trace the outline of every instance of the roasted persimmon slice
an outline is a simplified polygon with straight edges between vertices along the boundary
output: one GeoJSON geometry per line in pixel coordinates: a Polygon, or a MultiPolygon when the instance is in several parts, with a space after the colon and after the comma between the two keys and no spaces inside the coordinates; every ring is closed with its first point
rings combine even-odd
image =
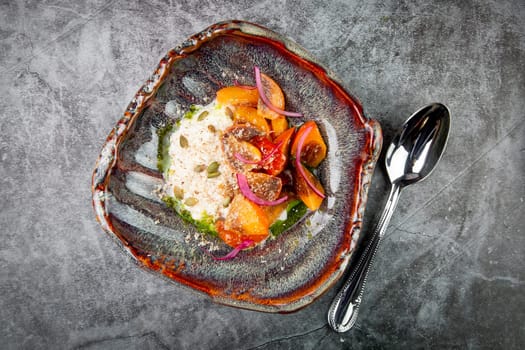
{"type": "Polygon", "coordinates": [[[279,135],[279,136],[274,139],[274,143],[277,144],[281,144],[279,149],[284,155],[288,156],[292,138],[294,134],[295,130],[295,127],[291,127],[286,130],[279,135]]]}
{"type": "Polygon", "coordinates": [[[242,105],[256,107],[258,106],[259,95],[257,89],[249,89],[244,87],[234,86],[228,86],[221,89],[217,91],[217,102],[222,105],[227,105],[238,106],[242,105]]]}
{"type": "Polygon", "coordinates": [[[285,116],[280,114],[277,118],[273,119],[269,122],[271,122],[272,135],[274,138],[279,136],[281,134],[286,130],[288,129],[288,122],[285,116]]]}
{"type": "MultiPolygon", "coordinates": [[[[271,103],[274,106],[283,111],[285,107],[285,100],[284,95],[279,85],[275,81],[265,74],[261,73],[261,81],[265,95],[271,103]]],[[[257,107],[258,114],[263,117],[270,120],[275,119],[280,117],[282,115],[272,110],[259,98],[258,100],[257,107]]]]}
{"type": "MultiPolygon", "coordinates": [[[[295,191],[299,198],[310,210],[314,211],[318,209],[323,202],[323,198],[316,193],[309,185],[305,179],[298,170],[297,168],[294,168],[295,191]]],[[[325,193],[324,189],[320,182],[307,168],[303,167],[304,173],[308,178],[311,183],[323,194],[325,193]]]]}
{"type": "Polygon", "coordinates": [[[310,120],[305,123],[298,129],[291,147],[291,154],[295,157],[299,140],[309,127],[312,127],[305,139],[301,153],[301,162],[311,167],[317,167],[322,160],[326,157],[327,147],[322,137],[318,127],[314,121],[310,120]]]}
{"type": "Polygon", "coordinates": [[[216,225],[216,229],[218,233],[219,238],[223,241],[228,245],[234,248],[238,246],[242,243],[249,239],[250,240],[254,241],[253,245],[255,245],[265,239],[269,235],[246,235],[242,232],[234,229],[224,229],[224,219],[222,219],[217,221],[216,225]]]}
{"type": "Polygon", "coordinates": [[[253,240],[256,244],[267,238],[269,234],[269,228],[270,224],[265,211],[261,207],[245,198],[242,194],[236,194],[230,205],[230,209],[226,217],[223,222],[221,220],[217,222],[217,228],[220,238],[227,244],[233,247],[237,246],[242,242],[247,239],[253,240]]]}
{"type": "Polygon", "coordinates": [[[232,134],[223,134],[221,140],[222,150],[225,156],[228,165],[232,168],[234,172],[244,172],[249,171],[257,167],[256,163],[262,159],[262,154],[259,148],[247,141],[239,140],[232,134]],[[247,163],[242,161],[237,158],[237,154],[243,158],[254,163],[247,163]]]}
{"type": "Polygon", "coordinates": [[[290,202],[296,199],[296,196],[292,193],[285,193],[285,194],[288,198],[288,200],[284,202],[277,205],[271,206],[265,206],[261,208],[265,211],[270,224],[270,226],[281,216],[288,206],[290,202]]]}
{"type": "Polygon", "coordinates": [[[249,172],[245,174],[251,191],[258,197],[267,201],[272,201],[277,200],[281,192],[282,186],[282,180],[278,177],[262,173],[249,172]]]}
{"type": "Polygon", "coordinates": [[[257,109],[252,107],[246,106],[237,106],[234,111],[233,118],[235,123],[246,123],[260,130],[266,134],[270,133],[270,128],[266,119],[262,117],[258,114],[257,109]]]}
{"type": "Polygon", "coordinates": [[[244,124],[235,124],[229,127],[223,132],[223,136],[226,135],[230,135],[234,136],[237,140],[250,141],[253,137],[258,136],[263,136],[267,134],[258,129],[250,125],[244,124]]]}

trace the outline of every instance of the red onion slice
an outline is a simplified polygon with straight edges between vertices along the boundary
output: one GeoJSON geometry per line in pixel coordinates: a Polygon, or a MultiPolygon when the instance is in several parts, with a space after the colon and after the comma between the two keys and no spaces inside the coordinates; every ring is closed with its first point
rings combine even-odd
{"type": "Polygon", "coordinates": [[[258,160],[252,161],[254,160],[250,160],[244,157],[239,153],[234,153],[234,157],[238,160],[246,164],[251,164],[256,165],[260,164],[261,160],[257,161],[258,160]]]}
{"type": "Polygon", "coordinates": [[[273,201],[269,201],[258,197],[252,192],[249,186],[247,179],[245,175],[241,173],[237,173],[236,175],[239,188],[241,192],[247,199],[256,204],[266,206],[272,206],[280,204],[286,201],[289,198],[286,195],[278,199],[273,201]]]}
{"type": "Polygon", "coordinates": [[[260,71],[259,67],[255,66],[254,68],[255,74],[256,86],[258,90],[259,94],[260,97],[266,106],[276,113],[291,117],[303,117],[302,113],[285,111],[280,109],[273,105],[266,95],[265,95],[263,86],[262,84],[260,71]]]}
{"type": "Polygon", "coordinates": [[[305,171],[300,159],[301,154],[304,143],[306,138],[313,128],[310,124],[305,130],[298,140],[298,144],[295,157],[295,164],[300,174],[304,179],[310,188],[319,196],[324,199],[325,195],[311,182],[305,171]]]}
{"type": "Polygon", "coordinates": [[[215,260],[218,261],[223,261],[230,260],[236,257],[240,251],[241,251],[251,246],[254,242],[253,240],[247,239],[245,240],[244,240],[227,254],[221,257],[217,257],[208,251],[204,249],[203,250],[215,260]]]}

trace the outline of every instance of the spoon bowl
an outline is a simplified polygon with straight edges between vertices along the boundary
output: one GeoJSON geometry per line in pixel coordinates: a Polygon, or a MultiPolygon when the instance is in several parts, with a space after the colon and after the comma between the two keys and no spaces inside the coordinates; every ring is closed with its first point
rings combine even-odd
{"type": "Polygon", "coordinates": [[[408,185],[421,181],[429,175],[438,163],[446,147],[450,126],[450,112],[444,104],[434,103],[417,110],[404,124],[400,132],[392,141],[386,152],[385,163],[391,189],[383,212],[368,244],[361,255],[347,280],[332,302],[328,314],[328,322],[332,329],[338,332],[345,332],[352,328],[356,321],[366,279],[372,262],[398,201],[401,189],[408,185]]]}
{"type": "Polygon", "coordinates": [[[442,155],[447,142],[450,124],[450,114],[448,109],[445,105],[438,103],[433,103],[418,110],[405,122],[400,133],[398,133],[392,141],[386,152],[385,161],[387,173],[392,184],[397,183],[402,187],[422,180],[430,174],[435,167],[442,155]]]}

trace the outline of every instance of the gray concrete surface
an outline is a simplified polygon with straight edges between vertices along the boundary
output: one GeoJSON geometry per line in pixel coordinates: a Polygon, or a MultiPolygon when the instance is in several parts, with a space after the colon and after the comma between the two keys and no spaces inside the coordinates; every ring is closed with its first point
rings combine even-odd
{"type": "MultiPolygon", "coordinates": [[[[524,228],[525,6],[523,1],[332,1],[283,2],[239,0],[223,4],[218,1],[0,1],[0,265],[0,349],[345,349],[398,348],[519,349],[525,347],[524,228]],[[370,278],[357,328],[345,334],[335,334],[327,327],[326,312],[336,287],[305,309],[289,315],[264,314],[212,304],[206,297],[140,269],[110,240],[95,221],[90,199],[90,176],[104,140],[139,87],[152,72],[160,58],[183,39],[217,21],[234,18],[245,19],[265,25],[297,41],[335,71],[363,104],[367,115],[379,119],[388,143],[394,130],[416,109],[435,100],[449,105],[453,117],[450,144],[440,166],[427,181],[405,190],[370,278]]],[[[381,167],[373,178],[366,227],[376,222],[387,188],[381,167]]]]}

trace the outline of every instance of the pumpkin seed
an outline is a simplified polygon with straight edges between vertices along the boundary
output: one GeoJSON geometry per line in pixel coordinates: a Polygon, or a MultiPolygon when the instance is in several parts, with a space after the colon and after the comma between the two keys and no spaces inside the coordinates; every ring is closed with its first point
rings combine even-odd
{"type": "Polygon", "coordinates": [[[233,119],[233,112],[229,107],[225,107],[225,114],[231,119],[233,119]]]}
{"type": "Polygon", "coordinates": [[[227,207],[228,207],[232,199],[233,198],[228,197],[226,198],[222,201],[222,206],[226,208],[227,207]]]}
{"type": "Polygon", "coordinates": [[[175,198],[182,200],[184,196],[184,190],[181,188],[177,186],[174,186],[173,191],[175,198]]]}
{"type": "Polygon", "coordinates": [[[180,136],[180,147],[185,148],[187,148],[189,145],[188,139],[185,136],[181,135],[180,136]]]}
{"type": "Polygon", "coordinates": [[[200,121],[204,120],[208,115],[209,113],[208,111],[204,111],[198,116],[197,120],[200,121]]]}
{"type": "Polygon", "coordinates": [[[215,162],[210,163],[207,169],[208,174],[214,173],[219,171],[218,170],[220,165],[217,161],[213,161],[215,162]]]}
{"type": "Polygon", "coordinates": [[[207,177],[210,178],[214,178],[220,176],[220,172],[219,171],[215,171],[217,172],[208,173],[207,177]]]}
{"type": "Polygon", "coordinates": [[[206,170],[207,166],[204,164],[199,164],[194,167],[194,171],[199,173],[205,170],[206,170]]]}
{"type": "Polygon", "coordinates": [[[184,202],[184,204],[187,206],[193,206],[197,204],[198,203],[198,199],[194,197],[191,197],[187,198],[184,202]]]}

